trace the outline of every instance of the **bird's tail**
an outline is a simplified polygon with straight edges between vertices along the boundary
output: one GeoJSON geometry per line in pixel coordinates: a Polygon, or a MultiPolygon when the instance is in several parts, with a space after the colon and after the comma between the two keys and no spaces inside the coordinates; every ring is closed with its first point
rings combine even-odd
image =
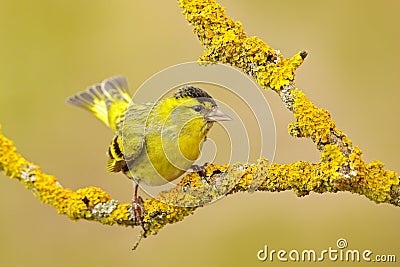
{"type": "Polygon", "coordinates": [[[100,84],[96,84],[83,91],[80,92],[68,98],[65,102],[82,108],[88,110],[104,123],[115,131],[117,128],[131,100],[131,97],[128,92],[127,80],[122,76],[117,76],[105,80],[100,84]]]}

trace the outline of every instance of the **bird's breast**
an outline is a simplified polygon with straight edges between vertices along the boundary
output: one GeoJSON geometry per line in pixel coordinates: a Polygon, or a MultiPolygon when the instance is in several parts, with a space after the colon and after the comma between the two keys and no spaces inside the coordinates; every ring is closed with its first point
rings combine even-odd
{"type": "Polygon", "coordinates": [[[202,144],[204,140],[204,136],[197,135],[177,134],[170,134],[165,132],[163,133],[149,133],[146,137],[146,141],[145,150],[132,167],[131,170],[136,179],[150,185],[161,185],[174,180],[180,176],[189,169],[195,160],[199,157],[202,144]]]}

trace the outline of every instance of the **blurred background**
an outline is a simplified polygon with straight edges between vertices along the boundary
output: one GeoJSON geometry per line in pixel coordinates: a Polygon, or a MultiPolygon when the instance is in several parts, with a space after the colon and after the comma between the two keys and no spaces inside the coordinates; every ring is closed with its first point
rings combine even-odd
{"type": "MultiPolygon", "coordinates": [[[[111,175],[105,172],[105,152],[113,134],[90,114],[65,104],[65,98],[112,75],[121,74],[127,76],[132,92],[153,74],[169,66],[198,59],[202,52],[202,48],[183,16],[176,1],[122,1],[0,0],[0,121],[3,133],[13,140],[19,151],[28,159],[41,166],[42,170],[56,176],[64,186],[74,189],[91,185],[100,187],[122,202],[130,201],[132,191],[131,183],[121,175],[111,175]]],[[[376,254],[395,254],[400,262],[399,231],[400,209],[384,204],[378,205],[361,196],[348,193],[314,194],[300,199],[292,192],[271,193],[235,194],[202,209],[179,223],[166,227],[157,235],[144,240],[136,252],[130,250],[139,230],[83,221],[74,222],[57,214],[54,208],[42,204],[18,182],[0,174],[0,261],[2,266],[158,266],[236,266],[281,265],[278,261],[261,263],[257,259],[257,251],[268,245],[270,249],[310,249],[321,250],[336,246],[336,239],[346,238],[349,249],[370,249],[376,254]]],[[[304,48],[310,54],[297,73],[297,83],[314,103],[329,110],[337,125],[363,150],[365,161],[382,160],[388,169],[399,170],[398,153],[400,148],[398,90],[400,31],[399,2],[394,0],[370,1],[319,1],[315,0],[295,1],[233,1],[221,0],[230,17],[241,21],[248,35],[257,35],[288,58],[304,48]]],[[[293,121],[292,114],[286,110],[275,93],[264,92],[275,118],[277,130],[277,149],[274,162],[285,163],[300,160],[317,161],[319,155],[310,140],[294,139],[287,134],[287,124],[293,121]]],[[[325,261],[324,266],[337,266],[342,263],[325,261]]],[[[384,266],[396,266],[393,262],[384,266]]]]}

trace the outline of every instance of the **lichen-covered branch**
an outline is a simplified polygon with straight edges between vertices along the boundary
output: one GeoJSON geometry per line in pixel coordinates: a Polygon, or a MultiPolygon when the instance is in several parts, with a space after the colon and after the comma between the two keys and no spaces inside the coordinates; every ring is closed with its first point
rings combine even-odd
{"type": "MultiPolygon", "coordinates": [[[[329,180],[335,180],[337,190],[344,190],[363,194],[377,202],[389,202],[399,206],[400,199],[398,174],[392,171],[384,170],[382,162],[376,161],[366,164],[361,158],[362,151],[350,141],[344,133],[337,128],[328,111],[314,105],[300,89],[296,88],[294,82],[295,76],[294,72],[301,64],[307,55],[304,50],[290,58],[284,58],[280,52],[269,47],[265,42],[254,36],[248,37],[244,31],[240,22],[232,20],[225,15],[225,9],[214,0],[180,0],[180,5],[188,22],[194,26],[194,30],[205,50],[199,60],[207,62],[220,62],[230,64],[240,69],[253,77],[262,87],[271,89],[278,93],[287,108],[292,111],[296,121],[288,126],[289,133],[293,136],[311,138],[321,152],[321,162],[313,167],[329,162],[323,169],[317,167],[316,172],[303,173],[311,180],[322,171],[329,180]]],[[[287,179],[285,173],[279,173],[283,179],[287,179]]],[[[319,192],[325,192],[325,188],[321,185],[319,192]]]]}
{"type": "MultiPolygon", "coordinates": [[[[195,209],[224,195],[241,191],[267,191],[274,192],[292,190],[300,197],[313,192],[319,193],[345,191],[361,194],[378,203],[389,203],[400,206],[400,187],[397,173],[384,169],[383,163],[376,161],[367,164],[361,159],[362,151],[351,142],[343,132],[337,129],[328,111],[316,106],[294,85],[295,71],[302,63],[308,53],[303,51],[290,58],[284,58],[280,52],[271,48],[257,37],[248,37],[239,23],[229,19],[224,12],[224,8],[212,0],[179,0],[180,4],[189,23],[194,26],[194,30],[205,50],[199,61],[228,63],[239,68],[253,77],[262,87],[271,89],[278,93],[286,107],[293,112],[296,121],[289,125],[289,133],[296,137],[310,137],[321,152],[320,160],[315,163],[301,161],[288,164],[271,164],[265,159],[260,159],[255,163],[239,163],[228,166],[208,165],[204,172],[190,173],[173,189],[160,193],[158,197],[147,199],[144,204],[145,236],[157,233],[163,226],[176,222],[193,213],[195,209]]],[[[18,153],[10,140],[3,136],[0,131],[0,168],[6,175],[19,181],[44,203],[54,206],[60,214],[65,214],[74,220],[83,219],[96,221],[109,225],[135,226],[131,216],[131,204],[119,202],[97,187],[83,188],[75,191],[62,187],[55,177],[42,172],[39,166],[26,160],[18,153]]]]}
{"type": "MultiPolygon", "coordinates": [[[[376,202],[383,202],[396,204],[390,196],[392,186],[398,183],[397,176],[394,172],[384,170],[382,164],[375,162],[368,164],[362,163],[360,151],[358,149],[350,157],[360,173],[366,173],[370,175],[358,175],[351,179],[343,177],[336,171],[345,160],[339,149],[334,146],[326,146],[326,150],[322,153],[320,163],[311,163],[303,161],[287,164],[271,164],[265,159],[259,159],[255,164],[239,163],[229,166],[207,165],[204,175],[196,172],[190,173],[173,189],[163,192],[156,198],[149,198],[144,202],[145,214],[144,218],[146,230],[144,236],[157,233],[163,226],[180,221],[188,215],[192,214],[195,209],[218,198],[220,194],[215,193],[215,186],[221,181],[234,181],[234,184],[226,184],[228,194],[240,191],[265,191],[276,192],[288,190],[293,190],[299,196],[307,195],[311,192],[323,193],[327,192],[348,191],[364,195],[376,202]],[[189,187],[193,191],[198,188],[202,198],[186,198],[194,194],[184,194],[189,187]],[[231,175],[233,179],[225,179],[227,175],[231,175]],[[179,205],[169,205],[165,203],[179,203],[179,205]]],[[[73,220],[83,219],[97,221],[104,224],[113,225],[134,226],[131,216],[131,203],[122,204],[112,198],[100,188],[94,187],[83,188],[76,191],[62,187],[55,177],[41,172],[40,167],[23,158],[16,150],[11,141],[0,133],[0,169],[8,176],[19,181],[44,203],[54,206],[60,214],[68,215],[73,220]]]]}

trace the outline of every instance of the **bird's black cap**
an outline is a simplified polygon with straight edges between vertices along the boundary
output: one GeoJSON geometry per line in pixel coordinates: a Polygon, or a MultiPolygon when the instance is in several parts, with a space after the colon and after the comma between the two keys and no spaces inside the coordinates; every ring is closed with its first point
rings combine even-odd
{"type": "Polygon", "coordinates": [[[175,99],[188,97],[195,98],[196,98],[201,102],[207,101],[212,103],[212,104],[216,106],[216,104],[213,98],[205,91],[199,88],[194,86],[189,85],[187,86],[183,86],[183,87],[179,89],[179,91],[174,94],[175,99]]]}

